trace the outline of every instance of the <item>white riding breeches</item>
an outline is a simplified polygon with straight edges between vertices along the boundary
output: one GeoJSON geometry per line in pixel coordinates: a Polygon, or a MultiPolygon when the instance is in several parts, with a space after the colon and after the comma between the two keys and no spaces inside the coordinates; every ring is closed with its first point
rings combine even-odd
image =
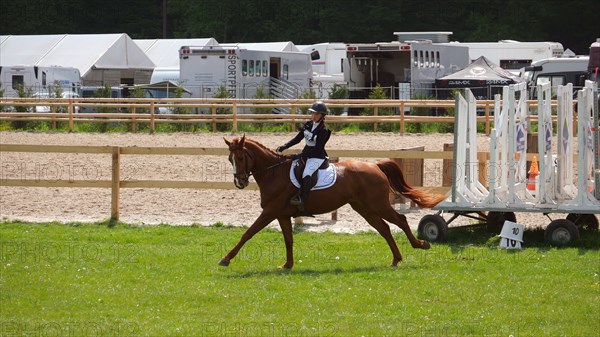
{"type": "Polygon", "coordinates": [[[313,173],[322,165],[325,160],[326,159],[316,158],[308,158],[303,173],[302,178],[306,177],[307,176],[312,176],[313,173]]]}

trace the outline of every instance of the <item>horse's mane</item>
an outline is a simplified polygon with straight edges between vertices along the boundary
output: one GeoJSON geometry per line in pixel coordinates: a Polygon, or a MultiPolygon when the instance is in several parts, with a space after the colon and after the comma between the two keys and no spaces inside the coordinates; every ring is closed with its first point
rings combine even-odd
{"type": "MultiPolygon", "coordinates": [[[[254,145],[266,152],[279,158],[284,158],[286,159],[290,157],[291,156],[285,155],[283,155],[276,152],[259,142],[255,140],[247,138],[246,137],[245,142],[249,142],[254,145]]],[[[240,139],[236,140],[239,141],[239,140],[240,139]]]]}

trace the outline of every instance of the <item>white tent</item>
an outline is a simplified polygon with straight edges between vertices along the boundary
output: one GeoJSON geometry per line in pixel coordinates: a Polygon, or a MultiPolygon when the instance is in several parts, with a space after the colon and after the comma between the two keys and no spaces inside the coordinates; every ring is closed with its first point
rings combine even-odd
{"type": "Polygon", "coordinates": [[[133,40],[145,53],[155,65],[156,68],[173,69],[179,69],[179,49],[183,46],[214,46],[219,44],[214,38],[199,38],[197,39],[137,39],[133,40]]]}
{"type": "Polygon", "coordinates": [[[179,82],[179,71],[180,67],[179,60],[179,51],[182,46],[219,46],[218,42],[213,38],[199,38],[195,39],[137,39],[133,41],[140,47],[156,66],[151,77],[150,83],[155,83],[167,81],[179,82]]]}
{"type": "Polygon", "coordinates": [[[287,51],[298,52],[300,51],[293,42],[287,41],[285,42],[274,42],[252,43],[221,43],[220,45],[225,48],[230,47],[237,47],[241,49],[253,50],[264,51],[287,51]]]}
{"type": "Polygon", "coordinates": [[[49,35],[10,35],[1,37],[0,52],[0,66],[22,65],[74,67],[80,69],[83,85],[101,85],[138,84],[149,83],[150,77],[155,65],[127,34],[123,34],[49,35]]]}

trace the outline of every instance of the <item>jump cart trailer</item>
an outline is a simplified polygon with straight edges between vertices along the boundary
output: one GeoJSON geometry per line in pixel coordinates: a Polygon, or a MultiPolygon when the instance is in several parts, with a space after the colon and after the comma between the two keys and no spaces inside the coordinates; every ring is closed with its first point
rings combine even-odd
{"type": "Polygon", "coordinates": [[[452,187],[446,199],[434,207],[439,213],[424,216],[419,223],[418,230],[419,236],[430,241],[445,241],[449,224],[460,216],[476,219],[499,231],[505,220],[516,222],[515,212],[567,213],[566,219],[552,220],[545,230],[545,240],[553,244],[563,245],[579,238],[579,229],[583,226],[597,230],[600,211],[600,160],[598,108],[598,84],[587,80],[585,87],[577,92],[577,156],[574,152],[573,103],[573,89],[571,84],[557,87],[557,108],[556,153],[552,153],[553,129],[550,83],[537,86],[538,102],[537,111],[530,111],[527,102],[527,88],[525,82],[503,87],[503,95],[496,95],[494,109],[494,128],[491,132],[489,165],[486,173],[487,187],[480,183],[476,138],[476,107],[474,95],[466,88],[464,97],[459,94],[456,103],[452,187]],[[526,176],[528,118],[529,114],[538,114],[538,142],[539,176],[526,176]],[[446,212],[454,214],[447,221],[443,217],[446,212]]]}

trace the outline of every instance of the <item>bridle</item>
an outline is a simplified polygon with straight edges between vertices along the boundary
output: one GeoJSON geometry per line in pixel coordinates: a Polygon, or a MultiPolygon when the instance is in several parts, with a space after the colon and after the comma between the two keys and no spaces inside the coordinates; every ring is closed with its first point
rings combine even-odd
{"type": "MultiPolygon", "coordinates": [[[[242,188],[248,185],[249,178],[254,175],[250,168],[249,161],[255,162],[254,155],[251,151],[248,151],[245,147],[241,149],[230,150],[229,160],[234,167],[234,182],[238,188],[242,188]],[[242,164],[243,165],[242,170],[238,170],[237,165],[233,159],[235,151],[243,151],[242,164]],[[244,186],[240,187],[238,184],[238,182],[244,186]],[[243,173],[238,173],[240,171],[243,173]]],[[[285,163],[292,159],[286,159],[274,164],[269,166],[259,171],[259,172],[268,171],[285,163]]]]}
{"type": "Polygon", "coordinates": [[[238,186],[238,182],[240,182],[244,185],[243,187],[247,186],[250,176],[252,176],[252,173],[249,167],[248,161],[248,157],[254,160],[247,149],[243,148],[240,150],[243,151],[242,163],[243,167],[242,173],[238,173],[239,171],[233,157],[234,157],[234,152],[239,150],[230,151],[229,160],[232,164],[235,170],[234,175],[236,186],[238,186]]]}

